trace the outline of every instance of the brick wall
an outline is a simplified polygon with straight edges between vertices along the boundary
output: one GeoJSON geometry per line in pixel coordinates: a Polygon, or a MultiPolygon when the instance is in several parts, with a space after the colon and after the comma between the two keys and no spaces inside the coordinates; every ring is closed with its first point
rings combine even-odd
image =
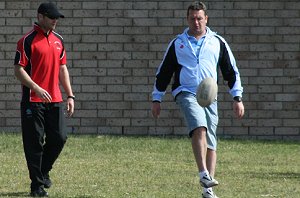
{"type": "MultiPolygon", "coordinates": [[[[58,6],[67,18],[59,20],[57,31],[63,35],[66,44],[69,69],[74,91],[76,95],[76,111],[74,117],[68,120],[69,132],[83,134],[141,134],[145,135],[186,134],[186,129],[181,115],[170,94],[166,95],[162,105],[163,109],[160,119],[155,120],[151,117],[150,106],[151,93],[156,69],[162,58],[168,43],[176,34],[181,33],[186,26],[185,18],[188,1],[165,1],[147,0],[124,1],[120,0],[102,1],[91,0],[87,1],[67,0],[57,1],[58,6]]],[[[300,70],[299,65],[300,53],[300,1],[223,1],[211,0],[206,3],[209,9],[209,26],[223,36],[229,43],[235,55],[241,74],[244,90],[244,101],[246,112],[244,120],[236,120],[233,115],[231,98],[227,92],[227,88],[222,80],[220,84],[219,105],[220,124],[218,130],[218,135],[226,137],[256,138],[273,139],[300,139],[300,70]]],[[[36,10],[41,1],[8,1],[0,1],[0,130],[6,132],[20,132],[20,114],[19,110],[20,86],[13,73],[13,63],[17,40],[31,28],[36,19],[36,10]]]]}

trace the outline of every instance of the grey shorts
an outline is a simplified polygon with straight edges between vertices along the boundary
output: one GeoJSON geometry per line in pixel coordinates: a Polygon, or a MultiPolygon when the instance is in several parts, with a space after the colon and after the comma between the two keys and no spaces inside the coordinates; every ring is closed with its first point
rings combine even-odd
{"type": "Polygon", "coordinates": [[[182,92],[176,96],[176,102],[179,106],[183,114],[188,128],[190,138],[192,136],[192,132],[197,128],[201,127],[205,127],[207,129],[207,133],[206,133],[208,148],[214,150],[216,150],[217,146],[217,140],[216,133],[218,122],[218,120],[217,101],[213,102],[210,106],[205,108],[201,107],[198,103],[195,95],[191,93],[187,92],[182,92]]]}

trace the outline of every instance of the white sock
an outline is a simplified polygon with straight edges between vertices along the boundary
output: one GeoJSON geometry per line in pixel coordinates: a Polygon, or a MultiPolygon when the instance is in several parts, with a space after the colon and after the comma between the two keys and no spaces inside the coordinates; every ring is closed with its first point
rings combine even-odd
{"type": "Polygon", "coordinates": [[[205,176],[209,176],[209,172],[206,170],[199,172],[199,177],[202,178],[205,176]]]}

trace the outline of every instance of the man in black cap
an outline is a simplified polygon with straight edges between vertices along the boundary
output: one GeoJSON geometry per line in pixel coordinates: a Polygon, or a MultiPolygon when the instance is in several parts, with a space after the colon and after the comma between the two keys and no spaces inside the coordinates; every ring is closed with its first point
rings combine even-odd
{"type": "Polygon", "coordinates": [[[62,150],[67,139],[65,123],[65,117],[62,93],[60,89],[61,84],[67,96],[66,103],[67,115],[72,116],[74,109],[74,101],[75,97],[72,91],[67,65],[66,53],[62,37],[54,31],[59,18],[64,18],[55,5],[51,3],[43,3],[39,6],[37,16],[38,22],[34,24],[33,30],[26,34],[18,41],[14,65],[15,65],[15,75],[20,81],[22,85],[21,118],[23,145],[31,182],[31,191],[30,195],[33,197],[47,197],[48,193],[43,189],[50,187],[52,183],[49,176],[49,172],[62,150]]]}
{"type": "Polygon", "coordinates": [[[46,16],[51,19],[65,18],[63,17],[65,16],[61,14],[58,10],[55,4],[54,4],[50,2],[48,3],[43,3],[39,6],[38,10],[38,14],[39,13],[45,16],[46,16]]]}

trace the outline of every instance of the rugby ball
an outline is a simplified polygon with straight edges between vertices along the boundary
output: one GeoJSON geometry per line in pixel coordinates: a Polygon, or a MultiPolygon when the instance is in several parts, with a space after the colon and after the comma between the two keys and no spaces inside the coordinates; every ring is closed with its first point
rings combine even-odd
{"type": "Polygon", "coordinates": [[[200,106],[204,107],[208,107],[216,98],[218,91],[218,86],[215,80],[211,77],[208,77],[203,80],[202,80],[197,89],[197,93],[196,94],[197,100],[200,106]]]}

